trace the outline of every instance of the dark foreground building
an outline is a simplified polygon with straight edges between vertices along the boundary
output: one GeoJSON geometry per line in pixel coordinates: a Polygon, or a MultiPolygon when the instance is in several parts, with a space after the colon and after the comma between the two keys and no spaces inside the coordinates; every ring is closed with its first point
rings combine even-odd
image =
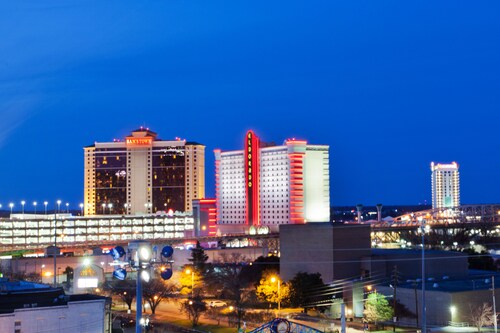
{"type": "Polygon", "coordinates": [[[6,279],[0,279],[0,332],[12,332],[16,333],[27,332],[64,332],[111,333],[111,302],[109,298],[90,294],[72,295],[65,295],[63,288],[53,288],[47,285],[33,283],[21,281],[10,281],[6,279]]]}

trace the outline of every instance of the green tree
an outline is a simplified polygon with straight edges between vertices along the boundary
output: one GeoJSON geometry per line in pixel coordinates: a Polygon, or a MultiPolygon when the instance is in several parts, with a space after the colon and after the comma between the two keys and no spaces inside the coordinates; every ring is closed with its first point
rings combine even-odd
{"type": "Polygon", "coordinates": [[[386,321],[392,319],[394,313],[392,308],[387,300],[384,295],[375,292],[369,294],[365,303],[365,307],[364,314],[367,321],[375,323],[386,321]]]}
{"type": "Polygon", "coordinates": [[[320,294],[325,285],[322,280],[320,273],[314,273],[312,274],[304,272],[298,272],[295,276],[289,283],[290,287],[290,302],[291,306],[296,307],[303,307],[305,312],[307,312],[306,305],[310,305],[315,303],[321,300],[320,294]]]}
{"type": "Polygon", "coordinates": [[[200,272],[190,265],[186,265],[181,273],[179,279],[180,289],[180,293],[184,295],[191,295],[198,294],[203,290],[204,280],[200,272]]]}
{"type": "Polygon", "coordinates": [[[269,303],[273,303],[278,304],[279,300],[282,304],[287,302],[289,298],[290,292],[288,285],[280,281],[278,282],[279,277],[276,271],[267,270],[263,272],[263,275],[261,279],[259,284],[256,289],[256,294],[259,300],[264,301],[269,303]]]}
{"type": "Polygon", "coordinates": [[[196,245],[191,251],[191,258],[189,258],[189,260],[192,264],[195,270],[203,274],[206,270],[206,261],[207,263],[209,257],[208,256],[205,252],[203,248],[200,244],[198,240],[196,244],[196,245]]]}

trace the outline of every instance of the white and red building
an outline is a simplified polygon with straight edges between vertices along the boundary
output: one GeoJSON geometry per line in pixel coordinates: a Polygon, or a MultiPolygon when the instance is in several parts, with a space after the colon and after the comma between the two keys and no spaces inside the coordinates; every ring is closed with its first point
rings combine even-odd
{"type": "Polygon", "coordinates": [[[249,228],[269,227],[274,230],[279,224],[300,224],[308,222],[328,222],[330,215],[329,177],[329,145],[311,145],[305,140],[288,139],[281,145],[266,144],[259,139],[253,131],[248,131],[246,135],[243,150],[233,151],[227,151],[215,150],[217,225],[223,225],[244,226],[249,228]]]}

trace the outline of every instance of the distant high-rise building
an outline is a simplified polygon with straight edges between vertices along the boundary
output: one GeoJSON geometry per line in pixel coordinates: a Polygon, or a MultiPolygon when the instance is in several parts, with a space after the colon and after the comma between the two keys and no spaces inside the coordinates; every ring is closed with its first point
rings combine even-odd
{"type": "Polygon", "coordinates": [[[449,164],[442,164],[431,162],[432,180],[432,205],[433,209],[452,207],[456,207],[460,205],[460,190],[459,167],[457,163],[453,162],[449,164]]]}
{"type": "Polygon", "coordinates": [[[307,141],[291,139],[285,141],[283,145],[267,144],[260,141],[253,131],[248,131],[245,137],[244,150],[228,151],[215,150],[217,223],[224,224],[255,226],[270,226],[282,224],[299,224],[307,222],[329,222],[330,210],[329,181],[329,145],[309,145],[307,141]]]}
{"type": "Polygon", "coordinates": [[[192,200],[203,198],[205,194],[205,145],[178,139],[170,141],[159,140],[156,133],[143,127],[132,132],[124,141],[97,143],[84,148],[85,161],[84,174],[84,215],[112,214],[149,214],[161,211],[192,211],[192,200]]]}

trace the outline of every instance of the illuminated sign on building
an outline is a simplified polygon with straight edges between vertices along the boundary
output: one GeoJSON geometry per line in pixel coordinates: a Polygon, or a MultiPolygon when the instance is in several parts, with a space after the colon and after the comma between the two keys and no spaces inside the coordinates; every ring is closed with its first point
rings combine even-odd
{"type": "Polygon", "coordinates": [[[134,147],[151,146],[153,138],[151,137],[144,137],[140,138],[136,137],[127,137],[126,139],[126,143],[127,147],[134,147]]]}
{"type": "Polygon", "coordinates": [[[259,216],[259,181],[258,177],[259,163],[259,138],[251,131],[247,132],[245,144],[245,167],[247,206],[247,219],[246,223],[249,225],[260,225],[259,216]]]}

